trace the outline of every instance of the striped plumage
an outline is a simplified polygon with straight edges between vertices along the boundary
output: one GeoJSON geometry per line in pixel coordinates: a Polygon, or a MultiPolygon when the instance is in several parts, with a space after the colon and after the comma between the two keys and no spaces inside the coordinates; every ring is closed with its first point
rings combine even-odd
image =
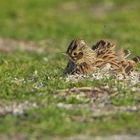
{"type": "Polygon", "coordinates": [[[68,54],[69,60],[69,61],[65,69],[64,73],[67,74],[88,74],[94,71],[94,67],[91,65],[96,59],[96,53],[90,48],[89,48],[83,40],[75,39],[73,40],[72,41],[68,47],[68,48],[66,52],[67,56],[68,54]]]}
{"type": "Polygon", "coordinates": [[[96,53],[97,55],[97,59],[96,64],[102,63],[101,62],[102,59],[102,62],[103,60],[102,65],[108,64],[106,63],[110,63],[112,67],[119,67],[118,63],[117,65],[118,57],[118,56],[115,50],[115,48],[116,46],[112,43],[108,41],[104,40],[101,40],[95,44],[92,48],[96,53]],[[98,60],[99,58],[100,60],[98,60]]]}
{"type": "Polygon", "coordinates": [[[83,40],[75,39],[70,43],[66,52],[69,58],[69,61],[65,69],[64,73],[67,74],[89,74],[94,72],[97,68],[101,68],[107,64],[108,63],[110,64],[113,70],[116,74],[119,73],[123,73],[124,75],[128,74],[136,68],[136,64],[140,59],[140,57],[136,57],[131,60],[127,59],[127,58],[130,54],[131,53],[127,50],[120,50],[116,51],[116,46],[112,43],[110,41],[102,40],[98,41],[95,45],[93,45],[92,49],[88,47],[84,41],[83,40]]]}
{"type": "Polygon", "coordinates": [[[125,75],[129,75],[130,73],[131,72],[135,70],[138,62],[140,61],[140,57],[138,56],[135,57],[131,59],[124,59],[118,62],[118,63],[121,67],[121,72],[125,73],[125,75]]]}

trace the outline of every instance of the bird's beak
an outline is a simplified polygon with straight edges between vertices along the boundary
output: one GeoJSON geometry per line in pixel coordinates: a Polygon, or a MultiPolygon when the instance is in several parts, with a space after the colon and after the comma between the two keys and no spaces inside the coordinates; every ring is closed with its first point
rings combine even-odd
{"type": "Polygon", "coordinates": [[[69,56],[67,54],[63,52],[62,54],[65,56],[69,56]]]}
{"type": "Polygon", "coordinates": [[[67,53],[62,53],[65,57],[66,58],[68,59],[69,57],[67,53]]]}

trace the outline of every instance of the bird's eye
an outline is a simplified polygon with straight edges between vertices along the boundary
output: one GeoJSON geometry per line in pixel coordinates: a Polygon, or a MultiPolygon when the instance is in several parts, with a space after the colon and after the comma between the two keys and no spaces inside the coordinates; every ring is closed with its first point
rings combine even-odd
{"type": "Polygon", "coordinates": [[[75,56],[78,54],[75,52],[72,54],[75,56]]]}

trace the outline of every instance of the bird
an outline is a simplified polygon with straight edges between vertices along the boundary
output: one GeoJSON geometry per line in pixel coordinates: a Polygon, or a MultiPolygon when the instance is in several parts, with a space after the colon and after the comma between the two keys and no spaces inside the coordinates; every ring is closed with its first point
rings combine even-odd
{"type": "Polygon", "coordinates": [[[130,55],[131,54],[129,50],[125,50],[121,49],[120,50],[116,50],[116,45],[113,43],[107,40],[100,40],[90,48],[85,42],[84,40],[78,39],[73,39],[70,43],[65,54],[69,57],[67,65],[64,71],[64,74],[91,74],[99,68],[101,69],[102,68],[107,64],[109,63],[111,66],[111,68],[115,74],[120,73],[127,75],[132,71],[136,69],[136,64],[140,61],[140,57],[138,56],[135,57],[131,59],[127,59],[130,55]]]}

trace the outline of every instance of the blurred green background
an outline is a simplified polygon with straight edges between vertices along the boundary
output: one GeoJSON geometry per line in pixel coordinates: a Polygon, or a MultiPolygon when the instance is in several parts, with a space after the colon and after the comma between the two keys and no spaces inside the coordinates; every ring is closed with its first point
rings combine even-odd
{"type": "MultiPolygon", "coordinates": [[[[91,81],[87,80],[78,82],[79,83],[66,82],[65,77],[62,77],[63,70],[66,64],[66,59],[61,53],[66,51],[66,49],[69,43],[72,39],[77,37],[85,40],[89,46],[90,46],[98,40],[101,39],[108,39],[113,41],[120,47],[131,50],[132,54],[139,55],[140,53],[140,0],[0,0],[0,110],[1,112],[6,105],[18,104],[26,102],[37,104],[37,108],[31,108],[23,113],[23,115],[13,115],[12,113],[0,114],[0,139],[18,139],[22,138],[28,140],[40,139],[44,140],[52,138],[57,140],[62,139],[66,139],[67,137],[81,135],[89,135],[93,136],[98,135],[109,135],[121,133],[132,134],[140,134],[140,112],[130,113],[119,113],[108,117],[94,118],[92,116],[92,109],[77,108],[77,105],[82,105],[87,104],[92,105],[95,101],[84,99],[79,99],[76,97],[56,97],[56,90],[77,87],[92,86],[94,87],[106,84],[112,88],[115,88],[119,96],[116,96],[110,99],[111,106],[120,106],[135,105],[139,103],[140,99],[140,94],[134,94],[132,87],[128,87],[112,81],[95,81],[91,81]],[[34,41],[37,46],[33,52],[18,50],[20,43],[15,44],[11,41],[18,42],[34,41]],[[59,103],[76,105],[71,111],[64,108],[58,108],[59,103]],[[9,53],[5,53],[1,52],[7,47],[11,48],[9,53]],[[43,53],[38,53],[38,48],[43,48],[43,53]],[[14,51],[12,49],[13,45],[17,47],[14,51]]],[[[29,47],[31,45],[27,43],[29,47]]],[[[26,49],[26,44],[24,46],[26,49]]]]}
{"type": "MultiPolygon", "coordinates": [[[[98,39],[105,38],[112,39],[116,41],[121,45],[129,47],[137,47],[140,42],[139,39],[140,32],[139,34],[140,25],[139,27],[140,15],[139,17],[140,9],[140,4],[138,0],[132,0],[134,1],[126,0],[125,1],[119,0],[99,0],[101,1],[95,0],[64,0],[17,0],[13,1],[9,0],[0,0],[0,7],[1,10],[0,15],[0,35],[3,37],[9,37],[19,39],[36,40],[40,41],[41,40],[45,40],[54,39],[57,43],[61,43],[64,40],[71,40],[72,38],[79,37],[91,42],[93,42],[98,39]]],[[[60,44],[57,45],[60,46],[60,44]]]]}

